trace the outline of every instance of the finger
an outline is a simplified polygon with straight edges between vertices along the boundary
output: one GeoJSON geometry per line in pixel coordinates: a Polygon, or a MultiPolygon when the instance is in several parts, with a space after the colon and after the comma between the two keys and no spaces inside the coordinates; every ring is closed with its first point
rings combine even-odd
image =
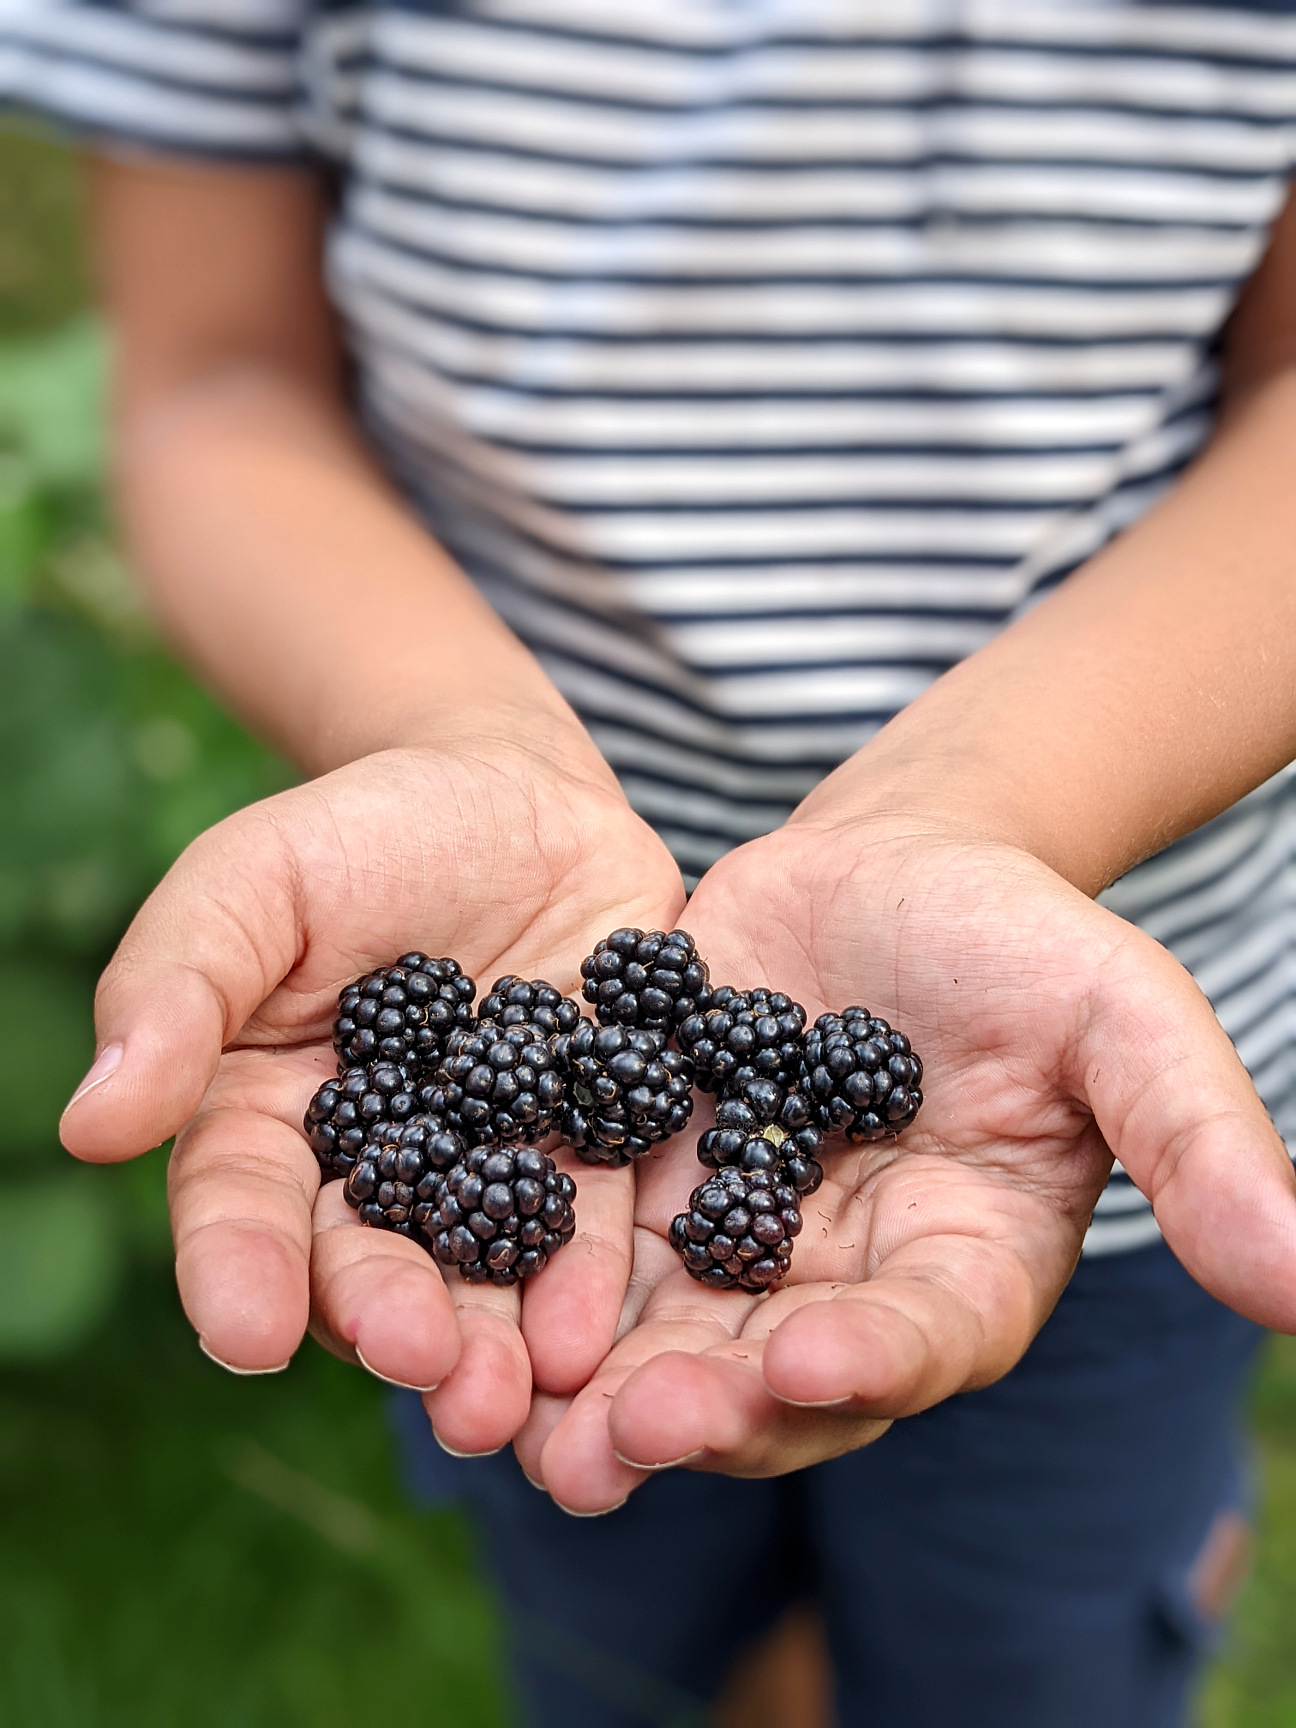
{"type": "Polygon", "coordinates": [[[311,1269],[313,1304],[318,1321],[335,1340],[354,1353],[362,1365],[381,1380],[422,1391],[434,1389],[452,1372],[460,1356],[460,1336],[453,1303],[434,1260],[417,1244],[392,1232],[363,1227],[354,1209],[346,1203],[341,1181],[324,1184],[314,1207],[314,1236],[311,1269]]]}
{"type": "Polygon", "coordinates": [[[1296,1184],[1290,1159],[1233,1047],[1191,977],[1154,942],[1133,932],[1103,968],[1078,1056],[1078,1080],[1108,1144],[1133,1180],[1152,1199],[1158,1224],[1171,1248],[1192,1275],[1216,1297],[1262,1325],[1296,1332],[1296,1184]]]}
{"type": "Polygon", "coordinates": [[[971,1236],[942,1235],[923,1238],[896,1249],[864,1284],[803,1286],[798,1305],[774,1327],[765,1343],[761,1366],[772,1395],[796,1406],[829,1408],[888,1419],[918,1412],[957,1392],[989,1384],[1015,1365],[1056,1301],[1075,1260],[1059,1245],[1049,1264],[1029,1265],[1004,1243],[971,1236]]]}
{"type": "Polygon", "coordinates": [[[204,1109],[179,1139],[170,1164],[168,1181],[176,1255],[176,1275],[182,1303],[207,1352],[223,1364],[243,1373],[284,1367],[299,1344],[308,1321],[311,1209],[319,1179],[314,1161],[299,1133],[280,1120],[256,1110],[216,1104],[204,1109]]]}
{"type": "Polygon", "coordinates": [[[522,1329],[537,1386],[550,1393],[574,1393],[587,1382],[613,1344],[631,1270],[635,1178],[631,1171],[585,1166],[562,1148],[553,1148],[556,1165],[577,1180],[576,1235],[522,1291],[522,1329]]]}
{"type": "Polygon", "coordinates": [[[889,1421],[853,1411],[796,1410],[772,1395],[761,1372],[762,1341],[743,1337],[710,1349],[700,1356],[667,1351],[634,1370],[613,1398],[607,1417],[613,1450],[627,1465],[655,1469],[675,1465],[748,1477],[769,1476],[803,1468],[871,1442],[889,1427],[889,1421]]]}
{"type": "Polygon", "coordinates": [[[137,914],[102,979],[96,997],[97,1061],[68,1105],[59,1130],[66,1148],[80,1158],[101,1162],[132,1157],[166,1140],[197,1110],[216,1072],[222,1048],[295,962],[298,926],[286,846],[272,822],[255,808],[224,821],[190,846],[137,914]]]}
{"type": "MultiPolygon", "coordinates": [[[[542,1447],[539,1461],[540,1477],[553,1498],[568,1511],[587,1513],[606,1511],[618,1506],[645,1477],[645,1472],[618,1457],[608,1429],[609,1410],[619,1389],[640,1365],[666,1350],[698,1354],[738,1332],[754,1300],[739,1293],[715,1293],[702,1290],[682,1271],[667,1244],[655,1239],[645,1246],[645,1254],[657,1261],[647,1275],[655,1287],[639,1323],[622,1338],[597,1374],[575,1398],[542,1447]]],[[[673,1458],[652,1461],[669,1464],[673,1458]]]]}
{"type": "Polygon", "coordinates": [[[435,1390],[423,1400],[439,1444],[454,1456],[483,1455],[498,1451],[518,1433],[527,1419],[533,1389],[530,1363],[519,1327],[519,1298],[517,1289],[468,1284],[454,1272],[446,1274],[446,1286],[453,1304],[460,1342],[459,1360],[435,1390]]]}
{"type": "Polygon", "coordinates": [[[550,1435],[569,1409],[572,1401],[571,1397],[550,1395],[542,1392],[535,1392],[526,1420],[514,1438],[514,1451],[522,1471],[537,1488],[543,1489],[542,1460],[543,1449],[550,1435]]]}

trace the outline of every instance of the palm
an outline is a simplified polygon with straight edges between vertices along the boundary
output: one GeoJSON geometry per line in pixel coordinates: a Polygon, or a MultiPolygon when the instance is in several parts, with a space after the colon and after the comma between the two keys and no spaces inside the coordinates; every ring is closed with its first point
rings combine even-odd
{"type": "Polygon", "coordinates": [[[299,1126],[308,1096],[335,1065],[328,1032],[340,985],[412,946],[456,957],[482,984],[509,970],[571,986],[580,957],[597,937],[621,922],[671,923],[684,894],[671,860],[603,776],[559,771],[521,747],[495,745],[463,755],[447,751],[394,752],[269,801],[203,837],[144,909],[105,980],[100,1007],[105,1030],[124,1029],[140,1078],[134,1097],[88,1096],[68,1125],[73,1148],[89,1156],[124,1156],[182,1127],[170,1176],[179,1279],[186,1308],[213,1355],[247,1371],[277,1366],[293,1352],[308,1318],[330,1346],[405,1384],[441,1385],[431,1402],[439,1430],[459,1450],[483,1450],[505,1442],[525,1415],[533,1365],[540,1383],[562,1391],[582,1384],[610,1344],[629,1269],[632,1185],[626,1172],[581,1171],[577,1243],[526,1293],[445,1283],[428,1255],[406,1239],[361,1229],[335,1182],[322,1188],[299,1126]]]}
{"type": "Polygon", "coordinates": [[[927,1064],[927,1097],[918,1120],[900,1141],[861,1146],[833,1138],[825,1151],[825,1182],[808,1204],[807,1229],[797,1249],[789,1289],[767,1306],[788,1308],[797,1284],[863,1280],[903,1245],[926,1241],[935,1233],[992,1238],[1014,1253],[1044,1253],[1064,1279],[1112,1159],[1089,1111],[1077,1102],[1076,1076],[1068,1070],[1077,1010],[1095,973],[1132,932],[1026,863],[968,849],[943,852],[901,843],[845,864],[830,852],[819,864],[836,875],[768,912],[734,919],[736,907],[752,904],[738,869],[732,887],[718,876],[713,887],[730,905],[697,907],[695,923],[715,916],[730,950],[737,933],[744,976],[771,981],[816,1012],[861,1001],[907,1030],[927,1064]]]}
{"type": "Polygon", "coordinates": [[[1291,1207],[1264,1238],[1248,1214],[1247,1175],[1228,1192],[1209,1168],[1228,1142],[1254,1153],[1259,1183],[1291,1184],[1284,1156],[1244,1075],[1192,983],[1157,946],[1068,887],[1035,861],[1005,848],[911,835],[894,825],[865,834],[795,824],[726,858],[700,885],[687,919],[717,978],[781,987],[815,1013],[859,1001],[901,1024],[925,1059],[927,1103],[902,1140],[861,1147],[829,1141],[824,1184],[808,1201],[789,1280],[767,1299],[706,1290],[689,1279],[663,1239],[701,1171],[685,1145],[640,1172],[637,1324],[571,1408],[542,1403],[521,1446],[529,1466],[564,1503],[587,1508],[620,1500],[650,1467],[689,1458],[703,1466],[763,1474],[821,1458],[873,1437],[890,1420],[1006,1372],[1028,1344],[1065,1284],[1115,1149],[1150,1194],[1178,1252],[1218,1293],[1264,1306],[1234,1252],[1242,1238],[1281,1266],[1279,1311],[1293,1311],[1291,1207]],[[1186,1111],[1180,1074],[1188,1063],[1203,1111],[1186,1111]]]}

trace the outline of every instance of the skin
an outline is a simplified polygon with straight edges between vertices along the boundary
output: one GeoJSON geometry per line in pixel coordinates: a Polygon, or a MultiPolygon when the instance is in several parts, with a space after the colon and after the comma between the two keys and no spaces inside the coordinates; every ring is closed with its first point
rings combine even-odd
{"type": "Polygon", "coordinates": [[[86,1159],[126,1158],[179,1130],[171,1182],[181,1297],[208,1350],[238,1372],[282,1366],[306,1330],[388,1378],[423,1387],[438,1436],[457,1451],[490,1451],[513,1437],[526,1471],[572,1511],[602,1512],[670,1463],[758,1476],[791,1469],[869,1442],[893,1419],[1005,1373],[1020,1356],[1063,1289],[1114,1153],[1154,1204],[1166,1240],[1208,1290],[1265,1324],[1296,1330],[1296,1186],[1286,1154],[1210,1007],[1177,962],[1089,897],[1135,862],[1224,808],[1296,754],[1295,509],[1288,479],[1296,459],[1296,215],[1286,214],[1229,330],[1226,412],[1213,443],[1168,500],[1015,626],[942,679],[810,796],[786,827],[721,859],[691,899],[686,921],[720,980],[782,987],[815,1012],[858,1001],[906,1026],[928,1065],[928,1104],[900,1143],[833,1151],[785,1287],[765,1299],[701,1289],[679,1267],[664,1232],[699,1177],[689,1135],[628,1172],[579,1170],[578,1241],[520,1295],[445,1282],[420,1249],[357,1225],[332,1184],[322,1190],[297,1123],[310,1092],[332,1065],[326,1027],[341,983],[411,944],[459,957],[481,982],[509,969],[571,987],[579,955],[617,923],[670,928],[684,906],[679,876],[541,670],[403,508],[354,437],[319,272],[321,194],[306,175],[116,162],[96,172],[105,291],[121,343],[116,439],[120,506],[157,613],[177,645],[233,706],[319,778],[226,821],[191,847],[141,911],[101,984],[96,1025],[109,1064],[68,1108],[64,1143],[86,1159]]]}

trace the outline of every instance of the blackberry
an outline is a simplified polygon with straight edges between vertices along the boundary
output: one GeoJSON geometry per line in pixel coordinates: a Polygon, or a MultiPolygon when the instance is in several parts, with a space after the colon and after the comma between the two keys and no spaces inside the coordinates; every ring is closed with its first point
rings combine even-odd
{"type": "Polygon", "coordinates": [[[381,1062],[346,1069],[337,1078],[326,1081],[316,1092],[306,1110],[303,1126],[324,1178],[345,1177],[351,1172],[379,1123],[401,1123],[415,1115],[418,1105],[406,1072],[395,1064],[381,1062]]]}
{"type": "Polygon", "coordinates": [[[439,1264],[457,1268],[468,1281],[511,1285],[542,1270],[551,1256],[574,1236],[574,1181],[556,1170],[553,1160],[534,1147],[475,1147],[436,1183],[437,1213],[424,1228],[439,1264]]]}
{"type": "Polygon", "coordinates": [[[734,1128],[711,1130],[702,1136],[698,1148],[699,1162],[714,1169],[732,1166],[748,1169],[781,1170],[796,1192],[803,1195],[814,1192],[822,1182],[823,1170],[817,1156],[823,1140],[817,1129],[810,1127],[790,1136],[775,1124],[756,1131],[734,1128]]]}
{"type": "MultiPolygon", "coordinates": [[[[823,1138],[821,1131],[811,1122],[803,1119],[801,1126],[790,1129],[778,1121],[765,1123],[753,1119],[753,1112],[740,1101],[723,1100],[717,1109],[716,1125],[702,1134],[697,1147],[698,1160],[705,1166],[717,1168],[739,1162],[750,1141],[762,1139],[789,1169],[797,1173],[790,1177],[801,1192],[803,1183],[814,1172],[813,1187],[817,1187],[823,1175],[818,1160],[823,1138]]],[[[798,1105],[798,1114],[807,1108],[799,1094],[789,1094],[790,1099],[798,1105]]]]}
{"type": "Polygon", "coordinates": [[[481,1020],[472,1027],[452,1032],[445,1057],[432,1085],[419,1093],[420,1101],[475,1145],[521,1140],[531,1142],[548,1133],[564,1100],[565,1084],[550,1039],[541,1026],[528,1020],[505,1026],[494,1020],[481,1020]]]}
{"type": "Polygon", "coordinates": [[[370,1135],[370,1141],[346,1178],[343,1197],[358,1210],[362,1224],[392,1230],[419,1241],[419,1231],[435,1218],[437,1181],[465,1155],[464,1141],[438,1117],[415,1115],[403,1124],[383,1123],[370,1135]]]}
{"type": "Polygon", "coordinates": [[[402,1063],[415,1072],[431,1072],[442,1058],[449,1033],[456,1027],[471,1024],[475,985],[452,958],[433,959],[414,951],[349,985],[339,996],[339,1012],[333,1027],[333,1043],[343,1067],[380,1060],[402,1063]]]}
{"type": "Polygon", "coordinates": [[[719,1165],[730,1161],[745,1138],[762,1133],[787,1154],[795,1149],[813,1157],[822,1143],[822,1134],[813,1121],[810,1104],[801,1090],[786,1087],[773,1080],[753,1075],[720,1087],[714,1126],[700,1137],[698,1156],[704,1164],[719,1165]]]}
{"type": "Polygon", "coordinates": [[[497,980],[479,1006],[479,1019],[495,1021],[504,1026],[528,1022],[539,1026],[550,1036],[573,1031],[581,1017],[578,1004],[558,991],[556,987],[542,980],[527,981],[514,975],[507,975],[497,980]]]}
{"type": "Polygon", "coordinates": [[[583,1018],[574,1030],[554,1039],[554,1055],[565,1067],[568,1094],[558,1123],[561,1135],[586,1163],[622,1166],[647,1152],[651,1146],[682,1130],[692,1114],[692,1062],[680,1052],[667,1048],[665,1032],[618,1025],[601,1026],[583,1018]]]}
{"type": "Polygon", "coordinates": [[[581,964],[584,998],[593,1005],[599,1021],[605,1025],[620,1024],[667,1033],[705,1004],[709,983],[706,965],[698,956],[692,937],[682,930],[646,932],[622,927],[605,938],[581,964]]]}
{"type": "Polygon", "coordinates": [[[708,1092],[732,1090],[755,1080],[771,1081],[786,1091],[792,1089],[800,1073],[806,1010],[782,993],[760,988],[745,993],[726,986],[713,990],[704,1009],[684,1018],[677,1028],[677,1042],[694,1060],[699,1087],[708,1092]]]}
{"type": "Polygon", "coordinates": [[[822,1014],[805,1037],[802,1083],[819,1126],[827,1132],[844,1132],[851,1141],[866,1143],[897,1134],[912,1122],[923,1100],[920,1085],[923,1069],[906,1036],[860,1006],[851,1006],[839,1013],[822,1014]]]}
{"type": "Polygon", "coordinates": [[[797,1193],[774,1149],[760,1137],[750,1143],[751,1154],[708,1177],[692,1192],[687,1210],[672,1221],[669,1238],[693,1278],[714,1288],[763,1291],[785,1276],[790,1268],[793,1240],[803,1227],[797,1193]]]}

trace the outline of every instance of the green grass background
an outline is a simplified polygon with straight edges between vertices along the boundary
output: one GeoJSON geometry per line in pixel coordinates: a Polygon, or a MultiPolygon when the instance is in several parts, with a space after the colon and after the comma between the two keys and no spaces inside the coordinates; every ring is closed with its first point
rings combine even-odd
{"type": "MultiPolygon", "coordinates": [[[[0,1716],[2,1728],[240,1728],[488,1728],[504,1722],[497,1623],[473,1567],[471,1534],[455,1514],[411,1511],[396,1482],[378,1386],[308,1345],[284,1376],[236,1382],[202,1358],[179,1312],[170,1274],[162,1152],[120,1169],[79,1169],[58,1151],[56,1117],[90,1054],[93,980],[132,910],[183,845],[210,822],[287,782],[287,770],[240,731],[163,653],[136,607],[105,510],[101,486],[103,335],[90,313],[78,180],[67,154],[47,140],[12,132],[0,136],[0,1716]]],[[[1262,1491],[1257,1560],[1232,1636],[1201,1701],[1204,1728],[1296,1728],[1296,1341],[1272,1341],[1253,1400],[1262,1491]]]]}

